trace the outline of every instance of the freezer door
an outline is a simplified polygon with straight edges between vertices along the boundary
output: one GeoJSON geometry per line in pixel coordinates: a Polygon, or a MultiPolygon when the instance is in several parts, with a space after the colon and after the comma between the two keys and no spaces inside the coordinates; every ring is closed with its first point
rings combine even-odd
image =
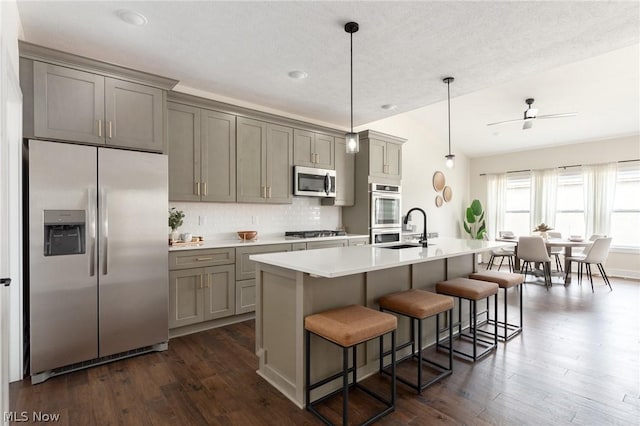
{"type": "Polygon", "coordinates": [[[29,298],[31,375],[38,373],[98,357],[97,316],[97,277],[95,243],[95,220],[97,181],[97,148],[85,146],[30,140],[28,144],[29,204],[29,298]]]}
{"type": "Polygon", "coordinates": [[[168,161],[165,155],[99,148],[98,161],[99,203],[99,236],[99,345],[101,357],[168,341],[168,252],[167,248],[168,222],[168,161]]]}

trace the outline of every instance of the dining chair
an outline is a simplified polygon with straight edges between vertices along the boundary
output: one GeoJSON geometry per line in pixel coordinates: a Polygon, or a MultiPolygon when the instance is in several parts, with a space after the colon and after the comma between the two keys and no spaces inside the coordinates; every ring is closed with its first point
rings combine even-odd
{"type": "MultiPolygon", "coordinates": [[[[602,237],[600,238],[596,238],[591,246],[586,249],[584,254],[568,257],[566,260],[570,262],[574,262],[578,263],[578,281],[581,285],[583,273],[583,264],[586,269],[589,277],[592,290],[594,293],[593,278],[591,270],[591,264],[596,264],[602,276],[605,283],[612,289],[609,279],[603,266],[607,258],[612,239],[611,237],[606,238],[602,237]]],[[[565,274],[565,282],[567,279],[568,274],[565,274]]]]}
{"type": "MultiPolygon", "coordinates": [[[[556,271],[563,272],[562,263],[560,260],[560,255],[562,255],[564,250],[563,247],[550,247],[550,255],[555,257],[556,271]]],[[[555,239],[562,240],[562,233],[554,231],[548,231],[547,234],[550,239],[555,239]]]]}
{"type": "Polygon", "coordinates": [[[533,270],[530,263],[542,263],[545,281],[545,287],[548,289],[551,284],[551,259],[547,251],[546,245],[542,237],[538,236],[519,237],[518,244],[518,257],[523,262],[522,265],[521,273],[524,273],[526,282],[526,276],[529,269],[533,270]]]}
{"type": "MultiPolygon", "coordinates": [[[[486,270],[491,270],[495,263],[497,258],[500,258],[500,262],[498,266],[498,272],[503,264],[505,258],[507,258],[509,270],[512,274],[514,266],[515,253],[514,249],[510,247],[511,248],[501,248],[495,249],[491,251],[491,256],[487,264],[486,270]]],[[[483,237],[485,240],[489,240],[489,236],[485,233],[483,237]]],[[[500,232],[498,236],[503,237],[502,232],[500,232]]]]}

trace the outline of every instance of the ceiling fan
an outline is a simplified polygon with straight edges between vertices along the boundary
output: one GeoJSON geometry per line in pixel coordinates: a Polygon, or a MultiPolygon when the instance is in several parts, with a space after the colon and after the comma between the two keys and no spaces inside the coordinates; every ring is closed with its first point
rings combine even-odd
{"type": "Polygon", "coordinates": [[[524,121],[522,128],[523,130],[530,129],[533,125],[534,119],[540,119],[559,118],[576,116],[578,112],[563,113],[543,115],[537,115],[539,109],[531,107],[534,102],[534,98],[529,98],[525,100],[528,107],[524,112],[524,117],[521,119],[508,120],[486,124],[489,126],[503,124],[513,122],[524,121]]]}

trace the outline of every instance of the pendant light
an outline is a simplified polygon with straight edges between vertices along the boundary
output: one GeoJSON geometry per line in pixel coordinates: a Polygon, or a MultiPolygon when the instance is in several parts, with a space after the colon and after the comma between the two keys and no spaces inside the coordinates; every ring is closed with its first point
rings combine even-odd
{"type": "Polygon", "coordinates": [[[454,81],[454,77],[447,77],[443,79],[443,82],[447,84],[447,89],[448,111],[448,155],[445,156],[445,163],[448,168],[453,168],[455,163],[455,156],[451,152],[451,136],[450,113],[450,83],[454,81]]]}
{"type": "Polygon", "coordinates": [[[358,134],[353,132],[353,34],[359,30],[359,25],[355,22],[347,22],[344,28],[346,32],[350,34],[350,103],[351,131],[345,134],[346,150],[347,154],[356,154],[359,150],[359,138],[358,134]]]}

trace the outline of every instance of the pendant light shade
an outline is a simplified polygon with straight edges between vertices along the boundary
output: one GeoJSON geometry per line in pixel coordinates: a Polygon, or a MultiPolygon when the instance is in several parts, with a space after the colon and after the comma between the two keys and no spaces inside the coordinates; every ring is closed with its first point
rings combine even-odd
{"type": "Polygon", "coordinates": [[[447,96],[448,104],[447,102],[448,110],[448,155],[445,156],[445,163],[448,168],[453,168],[455,164],[455,156],[451,152],[451,125],[450,114],[451,116],[450,109],[450,83],[454,81],[454,77],[447,77],[443,79],[443,82],[447,84],[447,96]]]}
{"type": "Polygon", "coordinates": [[[346,148],[346,152],[350,154],[356,154],[359,150],[359,138],[358,134],[353,132],[353,34],[359,30],[359,25],[355,22],[348,22],[344,28],[346,32],[350,34],[350,125],[351,131],[345,134],[346,148]]]}

